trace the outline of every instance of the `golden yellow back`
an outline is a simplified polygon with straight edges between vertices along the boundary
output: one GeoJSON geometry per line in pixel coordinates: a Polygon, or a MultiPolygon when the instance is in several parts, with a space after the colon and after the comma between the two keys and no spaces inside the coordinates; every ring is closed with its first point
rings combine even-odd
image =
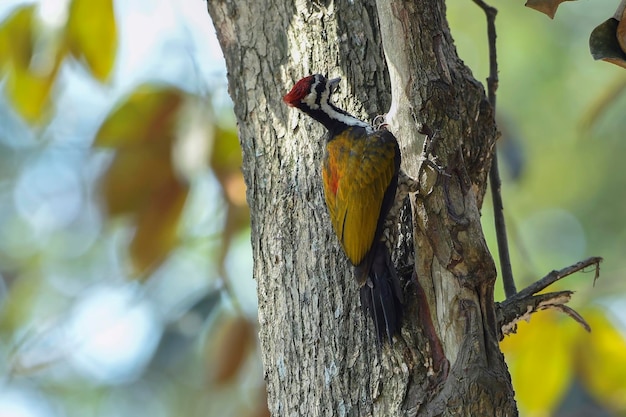
{"type": "Polygon", "coordinates": [[[327,143],[326,153],[322,169],[326,202],[334,229],[347,256],[354,265],[360,264],[372,246],[379,222],[385,221],[380,217],[384,196],[393,178],[396,168],[396,143],[392,135],[385,130],[377,131],[368,135],[363,135],[364,129],[356,127],[347,129],[327,143]]]}

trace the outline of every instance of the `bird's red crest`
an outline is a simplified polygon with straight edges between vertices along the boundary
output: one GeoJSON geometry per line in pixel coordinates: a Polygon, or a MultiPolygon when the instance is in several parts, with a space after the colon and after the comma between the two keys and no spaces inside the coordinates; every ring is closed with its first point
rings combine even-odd
{"type": "Polygon", "coordinates": [[[310,91],[311,85],[313,82],[314,78],[313,74],[298,81],[291,90],[291,91],[284,96],[283,100],[287,105],[292,106],[296,106],[310,91]]]}

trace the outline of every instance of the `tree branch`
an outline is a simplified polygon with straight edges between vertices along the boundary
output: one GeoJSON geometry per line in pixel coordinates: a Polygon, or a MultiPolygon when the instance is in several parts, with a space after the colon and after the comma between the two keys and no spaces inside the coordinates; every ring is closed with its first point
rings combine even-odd
{"type": "Polygon", "coordinates": [[[603,259],[600,257],[592,257],[557,271],[555,269],[539,280],[522,290],[514,296],[504,301],[503,304],[516,301],[527,297],[530,295],[535,294],[559,280],[583,269],[590,266],[595,265],[595,271],[594,284],[599,276],[599,264],[603,259]]]}
{"type": "MultiPolygon", "coordinates": [[[[490,187],[492,196],[496,234],[503,283],[506,296],[510,297],[516,293],[516,288],[513,276],[510,258],[501,191],[501,182],[498,165],[497,152],[494,152],[492,163],[489,174],[490,187]]],[[[495,18],[497,14],[497,9],[488,5],[482,0],[472,0],[486,13],[489,53],[489,74],[487,81],[488,98],[495,116],[496,102],[496,91],[498,87],[498,75],[495,18]]]]}
{"type": "Polygon", "coordinates": [[[571,299],[572,291],[562,291],[535,295],[560,279],[591,266],[595,266],[594,284],[599,275],[599,265],[602,260],[602,257],[592,257],[557,271],[553,271],[501,303],[496,303],[498,323],[502,333],[501,337],[516,332],[517,323],[521,320],[528,320],[532,314],[538,311],[549,309],[555,309],[568,315],[584,327],[587,331],[591,331],[590,326],[576,311],[565,305],[571,299]]]}

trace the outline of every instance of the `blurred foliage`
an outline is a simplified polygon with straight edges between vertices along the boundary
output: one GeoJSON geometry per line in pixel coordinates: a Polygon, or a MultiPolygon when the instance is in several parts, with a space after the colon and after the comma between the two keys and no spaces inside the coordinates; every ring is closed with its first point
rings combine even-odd
{"type": "MultiPolygon", "coordinates": [[[[614,168],[623,164],[626,96],[625,92],[626,74],[621,68],[592,62],[587,47],[589,33],[616,7],[611,1],[589,7],[580,2],[563,3],[553,22],[536,13],[521,13],[516,2],[494,4],[499,10],[497,18],[499,57],[498,122],[502,136],[498,143],[504,180],[503,191],[513,266],[519,290],[554,269],[559,269],[592,255],[604,256],[599,280],[593,284],[593,272],[577,274],[557,283],[549,290],[576,290],[570,304],[591,324],[590,335],[567,316],[553,312],[537,313],[528,324],[521,323],[516,334],[505,338],[501,345],[511,372],[517,401],[522,416],[625,416],[626,409],[622,401],[626,384],[626,351],[624,347],[626,330],[626,282],[623,278],[626,267],[626,232],[623,217],[626,207],[626,176],[614,168]]],[[[485,24],[481,10],[450,3],[448,16],[459,53],[478,79],[487,79],[488,67],[485,24]]],[[[489,195],[482,209],[484,231],[493,254],[497,250],[489,195]]],[[[496,299],[504,298],[503,290],[498,285],[496,299]]]]}
{"type": "Polygon", "coordinates": [[[129,98],[116,108],[104,122],[96,135],[95,146],[115,148],[116,154],[103,179],[103,197],[109,216],[127,215],[132,217],[135,230],[130,246],[130,255],[137,272],[146,276],[162,263],[177,244],[177,227],[189,189],[187,182],[176,174],[172,154],[173,144],[176,138],[177,119],[185,96],[184,92],[174,87],[167,87],[143,85],[136,88],[129,98]]]}
{"type": "MultiPolygon", "coordinates": [[[[601,60],[626,68],[626,2],[621,1],[613,17],[608,19],[592,30],[589,41],[590,52],[594,59],[601,60]]],[[[558,8],[561,3],[572,0],[527,0],[525,5],[530,8],[534,9],[545,14],[552,19],[554,18],[558,8]]]]}
{"type": "Polygon", "coordinates": [[[615,83],[608,88],[593,101],[582,120],[581,126],[587,131],[593,128],[593,126],[601,120],[603,115],[608,111],[609,111],[611,106],[622,97],[626,95],[626,78],[621,79],[616,79],[615,83]]]}
{"type": "Polygon", "coordinates": [[[552,311],[545,312],[533,317],[529,323],[521,322],[516,336],[506,338],[501,344],[502,350],[510,364],[517,400],[529,415],[543,415],[547,410],[555,410],[574,381],[582,381],[583,389],[587,390],[606,410],[613,410],[610,415],[623,415],[626,408],[626,362],[624,358],[626,350],[626,341],[623,334],[607,316],[606,312],[596,307],[580,308],[580,313],[586,318],[593,329],[591,333],[581,331],[580,326],[573,321],[552,311]]]}
{"type": "Polygon", "coordinates": [[[220,317],[218,329],[215,339],[217,342],[209,346],[206,355],[212,361],[209,371],[211,374],[211,379],[217,384],[222,385],[231,381],[235,378],[248,356],[250,349],[254,345],[255,330],[248,320],[240,316],[236,316],[229,314],[225,314],[220,317]]]}
{"type": "Polygon", "coordinates": [[[40,24],[36,14],[37,6],[32,4],[17,7],[0,27],[0,61],[1,67],[7,78],[5,93],[15,109],[29,122],[39,121],[47,104],[62,61],[69,55],[84,60],[92,75],[102,81],[107,79],[113,67],[117,45],[116,27],[113,12],[113,0],[73,0],[70,4],[69,16],[66,25],[54,29],[40,24]]]}
{"type": "Polygon", "coordinates": [[[83,59],[93,76],[100,81],[106,81],[111,73],[115,59],[117,47],[117,29],[114,16],[113,0],[71,0],[66,29],[66,41],[70,52],[78,59],[83,59]]]}
{"type": "MultiPolygon", "coordinates": [[[[115,95],[111,88],[120,82],[116,69],[122,37],[113,0],[69,0],[55,22],[43,4],[18,4],[0,19],[0,63],[3,93],[11,110],[3,116],[11,128],[0,130],[0,154],[12,157],[12,169],[0,171],[0,361],[5,378],[0,383],[0,416],[113,415],[205,415],[268,416],[256,337],[256,317],[240,304],[255,290],[250,272],[240,277],[246,288],[243,293],[228,281],[230,259],[248,255],[239,237],[249,235],[249,217],[241,168],[241,154],[232,116],[217,117],[230,109],[216,108],[204,85],[145,79],[115,95]],[[78,107],[93,105],[89,100],[103,90],[106,104],[93,106],[94,120],[73,120],[66,92],[77,87],[78,107]],[[81,76],[90,85],[80,91],[81,76]]],[[[195,63],[190,63],[185,80],[192,78],[195,63]]],[[[248,257],[238,265],[252,265],[248,257]]]]}
{"type": "MultiPolygon", "coordinates": [[[[129,23],[120,8],[139,1],[69,0],[55,21],[44,3],[13,6],[0,20],[0,67],[2,71],[0,110],[0,358],[0,415],[63,416],[107,415],[268,416],[257,341],[245,183],[241,174],[241,157],[232,111],[221,103],[213,87],[204,84],[194,63],[172,77],[125,79],[121,69],[138,50],[126,46],[144,35],[155,36],[154,1],[142,2],[141,19],[129,23]]],[[[497,4],[500,67],[499,122],[503,134],[499,147],[510,176],[503,186],[518,287],[590,254],[605,256],[601,277],[594,289],[585,273],[567,279],[554,289],[577,289],[573,304],[593,327],[589,335],[567,317],[549,312],[538,314],[502,343],[523,415],[534,416],[562,413],[570,404],[594,406],[599,415],[626,415],[626,370],[625,251],[626,178],[618,168],[625,150],[623,109],[626,104],[624,73],[618,67],[594,65],[588,54],[587,37],[608,12],[579,2],[561,8],[554,23],[513,3],[497,4]]],[[[487,76],[484,15],[473,3],[449,2],[449,17],[459,52],[480,80],[487,76]]],[[[489,246],[496,248],[488,199],[482,212],[489,246]]],[[[172,59],[141,57],[164,69],[172,59]]],[[[176,52],[188,53],[193,47],[172,43],[176,52]]],[[[173,11],[186,6],[174,1],[173,11]]],[[[210,17],[202,10],[204,24],[210,17]]]]}
{"type": "Polygon", "coordinates": [[[30,122],[35,121],[39,119],[46,104],[64,54],[63,46],[58,42],[53,41],[51,45],[46,45],[46,49],[42,51],[37,49],[39,38],[45,35],[39,31],[41,26],[37,24],[35,16],[35,5],[27,5],[19,8],[3,22],[0,28],[0,64],[6,78],[5,93],[17,111],[30,122]]]}
{"type": "Polygon", "coordinates": [[[552,311],[541,313],[537,320],[531,319],[530,323],[522,322],[516,336],[506,338],[501,345],[503,352],[512,365],[511,369],[517,399],[530,414],[543,414],[547,410],[554,410],[574,380],[580,380],[589,392],[610,410],[626,410],[626,362],[623,355],[626,350],[626,341],[621,333],[607,317],[605,312],[595,307],[581,309],[580,313],[588,320],[592,328],[592,333],[582,332],[575,322],[552,311]]]}

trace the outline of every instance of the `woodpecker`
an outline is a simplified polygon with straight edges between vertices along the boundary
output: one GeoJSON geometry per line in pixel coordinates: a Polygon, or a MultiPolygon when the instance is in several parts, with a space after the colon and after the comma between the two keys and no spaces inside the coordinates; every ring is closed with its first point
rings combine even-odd
{"type": "MultiPolygon", "coordinates": [[[[282,99],[287,105],[298,109],[326,127],[325,150],[322,165],[322,174],[325,199],[333,228],[346,255],[355,268],[354,275],[360,289],[361,306],[364,313],[370,315],[375,325],[379,346],[387,339],[391,344],[393,335],[399,332],[402,318],[402,293],[400,283],[391,256],[395,243],[395,229],[400,204],[407,192],[406,181],[402,181],[403,186],[398,189],[398,178],[409,180],[400,170],[401,155],[397,141],[393,134],[383,127],[378,129],[331,103],[331,96],[336,90],[341,78],[328,79],[319,73],[302,78],[282,99]]],[[[415,187],[413,183],[407,188],[415,187]]]]}

